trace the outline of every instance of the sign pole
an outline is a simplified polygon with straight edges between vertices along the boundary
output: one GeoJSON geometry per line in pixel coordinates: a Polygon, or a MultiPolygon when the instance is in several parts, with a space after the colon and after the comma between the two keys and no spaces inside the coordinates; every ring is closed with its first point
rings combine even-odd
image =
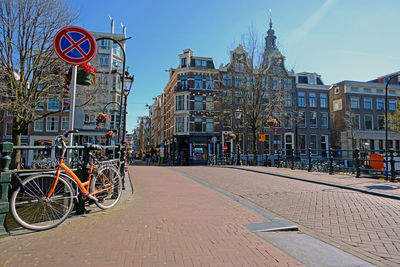
{"type": "MultiPolygon", "coordinates": [[[[76,90],[77,70],[77,65],[73,65],[72,67],[71,82],[70,98],[71,102],[70,104],[69,119],[69,131],[74,130],[74,126],[75,108],[75,100],[76,90]]],[[[70,133],[68,139],[68,144],[73,147],[73,133],[70,133]]],[[[68,159],[72,161],[72,153],[69,153],[69,155],[68,159]]]]}

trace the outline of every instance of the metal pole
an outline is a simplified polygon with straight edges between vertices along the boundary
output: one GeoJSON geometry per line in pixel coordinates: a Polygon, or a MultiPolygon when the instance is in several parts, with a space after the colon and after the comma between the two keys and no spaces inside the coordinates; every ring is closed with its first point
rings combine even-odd
{"type": "MultiPolygon", "coordinates": [[[[75,108],[76,103],[75,99],[76,91],[77,71],[77,65],[73,65],[72,68],[71,79],[71,83],[70,98],[71,102],[69,114],[69,131],[70,131],[74,130],[74,126],[75,108]]],[[[73,146],[73,135],[72,131],[69,135],[68,140],[68,145],[73,146]]],[[[67,159],[68,157],[68,162],[72,162],[72,152],[70,149],[67,159]]]]}
{"type": "MultiPolygon", "coordinates": [[[[391,80],[396,77],[400,76],[400,74],[396,74],[396,75],[391,76],[387,82],[386,81],[385,92],[385,157],[384,161],[386,164],[386,180],[388,180],[388,174],[389,176],[388,169],[389,171],[388,164],[389,166],[388,153],[388,86],[391,80]]],[[[392,178],[390,182],[394,182],[396,180],[392,178]]]]}

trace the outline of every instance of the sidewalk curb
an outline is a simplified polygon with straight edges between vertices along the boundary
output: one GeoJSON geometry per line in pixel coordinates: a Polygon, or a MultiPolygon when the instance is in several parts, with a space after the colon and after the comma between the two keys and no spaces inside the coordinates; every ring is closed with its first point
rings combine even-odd
{"type": "Polygon", "coordinates": [[[229,168],[258,173],[262,174],[266,174],[280,177],[289,179],[318,184],[337,187],[339,188],[356,191],[363,193],[374,195],[387,198],[393,199],[400,200],[400,196],[386,193],[377,192],[372,190],[364,189],[356,187],[343,185],[339,184],[320,181],[316,180],[312,180],[304,178],[297,177],[274,173],[266,171],[253,170],[251,169],[235,167],[220,167],[223,168],[229,168]]]}

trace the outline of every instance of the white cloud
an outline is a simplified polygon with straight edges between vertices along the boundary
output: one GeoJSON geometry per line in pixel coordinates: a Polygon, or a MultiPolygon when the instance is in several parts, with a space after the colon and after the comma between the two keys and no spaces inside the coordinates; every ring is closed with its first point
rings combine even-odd
{"type": "Polygon", "coordinates": [[[301,25],[295,30],[291,41],[296,43],[302,40],[315,26],[321,19],[329,9],[336,0],[326,0],[324,4],[313,14],[301,25]]]}

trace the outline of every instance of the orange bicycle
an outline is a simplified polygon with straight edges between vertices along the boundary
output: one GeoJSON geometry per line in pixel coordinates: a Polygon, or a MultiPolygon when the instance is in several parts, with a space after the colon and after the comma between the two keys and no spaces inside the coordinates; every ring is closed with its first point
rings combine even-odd
{"type": "MultiPolygon", "coordinates": [[[[92,155],[90,155],[91,159],[90,168],[88,174],[88,181],[82,182],[78,177],[64,162],[64,158],[66,151],[66,144],[64,140],[72,131],[68,131],[65,135],[60,135],[55,138],[55,144],[61,143],[62,148],[58,166],[56,172],[46,173],[30,176],[23,180],[12,194],[10,201],[10,211],[15,221],[25,228],[35,231],[46,230],[55,227],[63,222],[72,211],[74,202],[78,201],[79,194],[82,199],[92,199],[98,207],[102,209],[112,208],[117,203],[120,198],[122,190],[122,181],[121,176],[118,170],[114,165],[97,163],[92,155]]],[[[103,147],[96,145],[90,145],[89,150],[99,150],[103,147]]],[[[55,145],[51,148],[55,151],[55,145]]]]}

